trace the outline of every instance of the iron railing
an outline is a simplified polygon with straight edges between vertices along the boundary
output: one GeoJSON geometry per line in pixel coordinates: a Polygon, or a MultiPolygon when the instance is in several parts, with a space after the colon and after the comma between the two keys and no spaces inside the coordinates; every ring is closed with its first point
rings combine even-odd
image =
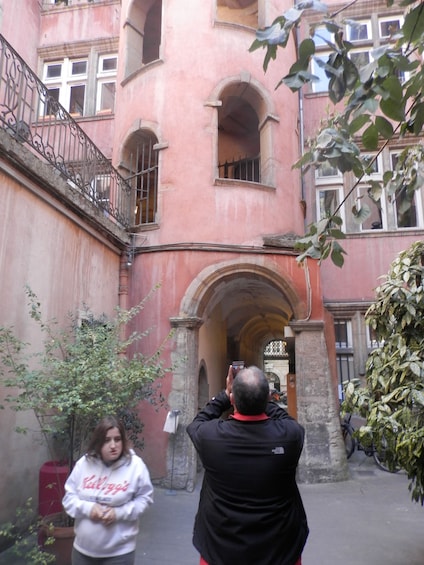
{"type": "Polygon", "coordinates": [[[133,220],[131,209],[133,208],[131,187],[85,133],[72,117],[50,93],[47,88],[5,39],[0,34],[0,127],[4,128],[20,142],[26,145],[62,174],[72,189],[80,192],[105,214],[125,228],[131,227],[133,220]]]}
{"type": "Polygon", "coordinates": [[[93,3],[96,1],[94,0],[43,0],[42,2],[43,6],[67,6],[84,3],[93,3]]]}
{"type": "Polygon", "coordinates": [[[247,157],[236,159],[228,160],[218,165],[219,174],[219,178],[241,180],[259,183],[260,181],[260,160],[257,156],[253,158],[247,157]]]}

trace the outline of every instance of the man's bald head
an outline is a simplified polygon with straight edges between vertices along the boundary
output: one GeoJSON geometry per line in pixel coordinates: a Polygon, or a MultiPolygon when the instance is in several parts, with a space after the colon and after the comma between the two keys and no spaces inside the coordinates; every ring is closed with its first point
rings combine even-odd
{"type": "Polygon", "coordinates": [[[269,384],[263,372],[257,366],[251,366],[241,370],[234,379],[232,386],[233,402],[238,412],[243,415],[258,415],[265,411],[269,398],[269,384]]]}

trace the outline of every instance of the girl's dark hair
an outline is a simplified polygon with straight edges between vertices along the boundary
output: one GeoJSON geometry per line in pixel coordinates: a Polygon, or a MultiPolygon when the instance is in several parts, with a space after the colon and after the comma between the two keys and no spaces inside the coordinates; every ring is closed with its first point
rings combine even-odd
{"type": "Polygon", "coordinates": [[[124,425],[122,421],[113,416],[106,416],[99,422],[93,431],[88,447],[87,452],[87,457],[101,458],[101,450],[105,442],[107,433],[110,429],[115,428],[119,430],[122,440],[122,452],[121,456],[129,456],[129,446],[124,425]]]}

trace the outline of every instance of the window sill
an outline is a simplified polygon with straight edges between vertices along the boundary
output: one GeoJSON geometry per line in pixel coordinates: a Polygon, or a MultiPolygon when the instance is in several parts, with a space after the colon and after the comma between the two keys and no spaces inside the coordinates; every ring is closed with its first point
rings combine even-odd
{"type": "Polygon", "coordinates": [[[217,186],[238,188],[250,188],[258,190],[276,191],[276,187],[274,186],[264,184],[251,181],[236,179],[214,178],[214,185],[217,186]]]}
{"type": "Polygon", "coordinates": [[[151,231],[159,229],[159,224],[155,222],[155,223],[144,224],[140,224],[132,226],[131,231],[135,233],[138,233],[147,231],[151,231]]]}
{"type": "Polygon", "coordinates": [[[361,231],[351,232],[344,232],[347,238],[380,237],[392,237],[407,236],[416,235],[422,237],[424,227],[413,227],[411,228],[381,229],[372,229],[361,231]]]}
{"type": "Polygon", "coordinates": [[[153,61],[142,65],[138,68],[130,72],[123,80],[121,84],[124,86],[139,76],[144,74],[153,69],[164,64],[164,60],[160,58],[153,61]]]}
{"type": "Polygon", "coordinates": [[[323,90],[325,91],[314,92],[310,91],[305,93],[305,97],[306,99],[325,98],[323,97],[328,98],[328,90],[323,90]]]}

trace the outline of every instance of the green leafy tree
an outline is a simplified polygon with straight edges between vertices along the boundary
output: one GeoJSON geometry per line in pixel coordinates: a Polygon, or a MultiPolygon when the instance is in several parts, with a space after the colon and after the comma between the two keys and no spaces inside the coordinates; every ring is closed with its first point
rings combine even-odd
{"type": "MultiPolygon", "coordinates": [[[[295,165],[305,172],[311,167],[318,167],[327,161],[342,173],[352,172],[357,180],[338,208],[328,217],[311,225],[307,234],[298,242],[297,247],[302,251],[299,261],[309,256],[322,260],[330,257],[337,266],[342,267],[344,250],[338,241],[345,237],[339,212],[342,205],[355,190],[358,183],[368,173],[382,148],[397,136],[413,136],[415,143],[422,130],[424,122],[424,76],[422,63],[424,46],[424,3],[413,0],[403,0],[398,4],[405,13],[403,24],[399,30],[394,30],[390,41],[372,52],[372,62],[361,65],[360,59],[350,57],[354,45],[344,37],[344,25],[359,25],[344,15],[357,1],[352,1],[332,12],[328,6],[316,0],[306,0],[298,3],[276,19],[271,26],[258,31],[250,50],[266,49],[263,65],[265,72],[270,63],[276,59],[279,48],[285,48],[292,39],[297,45],[297,57],[288,74],[281,78],[277,86],[285,85],[295,92],[317,79],[310,71],[312,58],[324,70],[328,80],[328,94],[331,101],[338,109],[322,123],[320,129],[301,158],[295,165]],[[309,34],[299,42],[297,31],[312,13],[321,15],[309,24],[309,34]],[[330,54],[326,61],[317,57],[316,46],[317,39],[325,42],[330,54]],[[379,152],[371,162],[360,150],[379,152]],[[325,37],[320,37],[320,29],[326,29],[325,37]],[[399,77],[409,77],[403,82],[399,77]]],[[[379,201],[384,187],[391,199],[402,193],[405,207],[411,204],[415,190],[424,182],[423,145],[412,145],[401,153],[395,171],[386,171],[381,182],[369,182],[368,194],[372,200],[379,201]]],[[[351,208],[356,223],[362,223],[371,213],[366,203],[361,202],[351,208]]],[[[393,6],[394,0],[387,0],[387,6],[393,6]]]]}
{"type": "Polygon", "coordinates": [[[387,453],[389,466],[400,465],[408,474],[412,499],[424,503],[424,242],[416,242],[394,260],[384,282],[376,289],[376,300],[369,309],[366,315],[367,322],[375,332],[380,345],[368,358],[366,369],[366,386],[358,389],[350,382],[346,389],[346,398],[343,409],[352,412],[357,412],[366,418],[366,425],[360,429],[361,441],[369,445],[374,444],[387,453]]]}
{"type": "MultiPolygon", "coordinates": [[[[143,426],[139,416],[138,406],[143,399],[156,404],[164,402],[160,389],[161,378],[165,371],[160,360],[162,348],[149,358],[135,351],[136,345],[148,332],[130,332],[129,328],[132,321],[142,310],[150,295],[130,310],[116,309],[116,316],[110,320],[104,315],[96,317],[87,308],[82,321],[72,312],[65,327],[60,327],[55,320],[45,322],[42,317],[39,300],[28,287],[26,293],[29,299],[29,315],[38,325],[44,337],[43,349],[33,354],[27,354],[28,344],[23,343],[10,327],[0,327],[0,383],[10,391],[5,400],[9,407],[17,411],[33,411],[52,453],[66,446],[64,457],[72,468],[75,461],[82,453],[93,427],[102,416],[109,414],[117,415],[123,419],[135,446],[142,448],[142,442],[139,435],[143,426]]],[[[26,432],[25,428],[16,431],[26,432]]]]}

